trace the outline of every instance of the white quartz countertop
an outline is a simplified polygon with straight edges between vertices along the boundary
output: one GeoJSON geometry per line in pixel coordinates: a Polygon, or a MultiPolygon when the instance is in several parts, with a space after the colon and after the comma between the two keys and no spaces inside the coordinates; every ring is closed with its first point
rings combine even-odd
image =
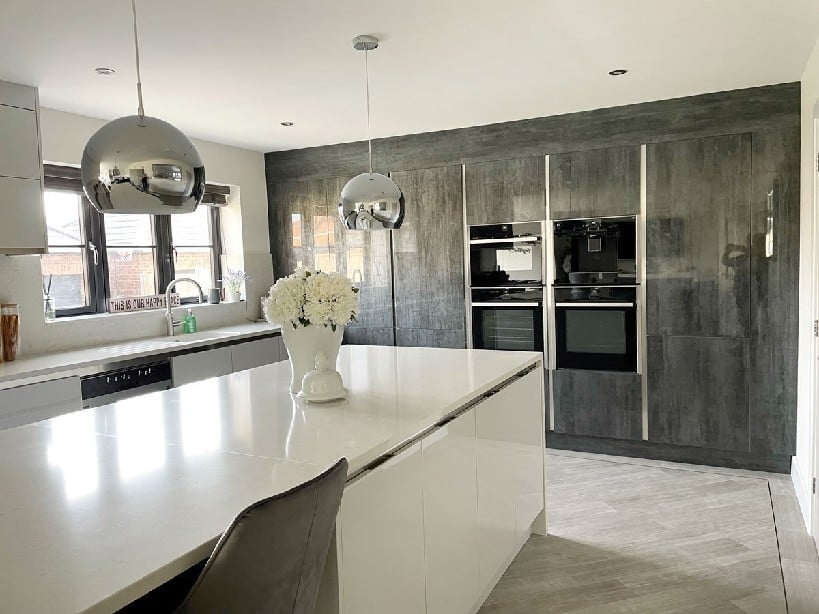
{"type": "Polygon", "coordinates": [[[6,387],[51,374],[68,372],[96,365],[123,361],[187,350],[220,342],[234,341],[280,330],[279,326],[263,322],[246,322],[202,331],[189,335],[178,335],[174,337],[156,337],[103,346],[86,348],[20,358],[12,362],[0,363],[0,387],[6,387]]]}
{"type": "Polygon", "coordinates": [[[340,457],[347,456],[352,473],[432,427],[444,417],[542,359],[541,353],[363,346],[342,346],[338,366],[350,395],[345,401],[319,405],[296,403],[289,394],[290,362],[272,364],[0,432],[0,610],[12,612],[109,612],[119,608],[209,555],[216,539],[238,512],[253,501],[279,493],[315,476],[340,457]]]}

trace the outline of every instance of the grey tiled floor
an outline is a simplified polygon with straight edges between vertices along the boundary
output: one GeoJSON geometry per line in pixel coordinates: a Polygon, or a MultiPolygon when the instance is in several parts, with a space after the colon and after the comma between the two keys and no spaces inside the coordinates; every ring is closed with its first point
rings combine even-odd
{"type": "Polygon", "coordinates": [[[548,471],[549,537],[532,536],[489,596],[480,612],[484,614],[504,613],[643,614],[682,613],[737,614],[819,613],[819,558],[801,520],[788,476],[577,453],[550,451],[548,471]]]}

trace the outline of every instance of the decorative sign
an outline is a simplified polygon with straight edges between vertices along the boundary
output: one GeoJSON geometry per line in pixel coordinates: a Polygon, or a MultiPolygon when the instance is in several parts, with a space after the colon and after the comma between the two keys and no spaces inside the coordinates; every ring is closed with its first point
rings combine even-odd
{"type": "MultiPolygon", "coordinates": [[[[108,312],[113,313],[130,312],[154,309],[163,309],[167,307],[166,296],[162,294],[156,295],[122,298],[109,299],[108,304],[108,312]]],[[[173,293],[171,296],[171,306],[175,307],[181,305],[181,300],[179,294],[173,293]]]]}

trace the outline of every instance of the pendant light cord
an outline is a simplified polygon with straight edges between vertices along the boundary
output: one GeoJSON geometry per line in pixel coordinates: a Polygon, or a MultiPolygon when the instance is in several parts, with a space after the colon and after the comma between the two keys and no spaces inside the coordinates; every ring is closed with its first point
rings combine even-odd
{"type": "Polygon", "coordinates": [[[137,23],[136,0],[131,0],[133,17],[133,23],[135,50],[135,59],[137,78],[138,109],[138,113],[140,120],[140,125],[144,127],[144,116],[145,118],[143,102],[141,76],[137,23]]]}
{"type": "Polygon", "coordinates": [[[369,172],[371,176],[373,174],[372,151],[371,133],[370,110],[369,74],[368,67],[368,48],[365,46],[365,76],[366,102],[367,124],[368,151],[369,159],[369,172]]]}

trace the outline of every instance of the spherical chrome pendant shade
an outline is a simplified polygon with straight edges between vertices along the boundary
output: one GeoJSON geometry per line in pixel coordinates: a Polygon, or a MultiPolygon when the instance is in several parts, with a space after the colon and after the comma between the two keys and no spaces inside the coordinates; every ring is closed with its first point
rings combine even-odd
{"type": "Polygon", "coordinates": [[[382,174],[365,172],[351,179],[342,190],[339,205],[339,214],[341,221],[346,229],[367,230],[386,230],[399,228],[404,218],[404,197],[400,188],[389,178],[382,174]]]}
{"type": "Polygon", "coordinates": [[[171,124],[153,117],[134,115],[113,120],[98,130],[87,143],[82,157],[81,172],[85,193],[95,208],[103,213],[171,214],[192,212],[202,200],[205,187],[205,169],[197,149],[185,135],[171,124]]]}

